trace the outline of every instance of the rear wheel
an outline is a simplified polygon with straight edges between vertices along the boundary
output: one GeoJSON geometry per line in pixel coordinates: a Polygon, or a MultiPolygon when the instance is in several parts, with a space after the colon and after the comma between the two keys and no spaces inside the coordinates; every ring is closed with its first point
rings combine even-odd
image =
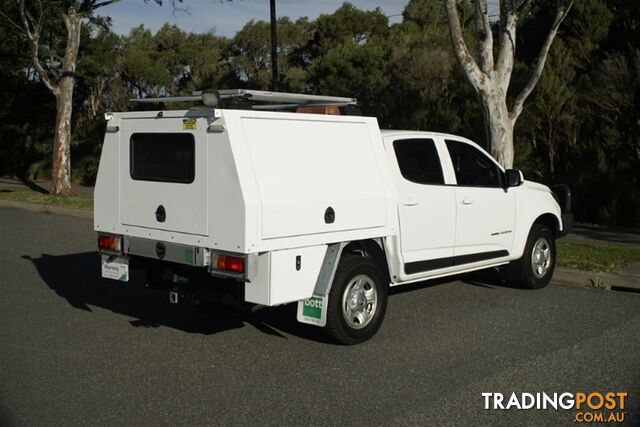
{"type": "Polygon", "coordinates": [[[382,324],[386,310],[387,300],[387,288],[382,271],[372,259],[351,255],[346,255],[340,260],[329,296],[328,305],[326,331],[339,343],[350,345],[359,343],[367,340],[374,336],[382,324]]]}
{"type": "Polygon", "coordinates": [[[555,241],[553,233],[547,226],[539,224],[534,224],[531,229],[527,241],[523,257],[514,263],[512,267],[516,275],[516,283],[525,288],[532,289],[538,289],[547,286],[554,272],[556,261],[556,250],[555,241]]]}

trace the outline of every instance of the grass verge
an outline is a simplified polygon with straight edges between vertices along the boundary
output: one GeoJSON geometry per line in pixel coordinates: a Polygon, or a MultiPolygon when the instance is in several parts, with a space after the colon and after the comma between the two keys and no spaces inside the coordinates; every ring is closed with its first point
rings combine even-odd
{"type": "Polygon", "coordinates": [[[0,199],[21,202],[42,204],[54,206],[91,210],[93,209],[93,201],[92,197],[80,196],[60,197],[27,190],[22,191],[17,189],[17,191],[5,189],[0,189],[0,199]]]}
{"type": "Polygon", "coordinates": [[[640,249],[619,246],[593,245],[557,241],[557,263],[559,267],[591,271],[608,272],[613,272],[633,262],[640,262],[640,249]]]}

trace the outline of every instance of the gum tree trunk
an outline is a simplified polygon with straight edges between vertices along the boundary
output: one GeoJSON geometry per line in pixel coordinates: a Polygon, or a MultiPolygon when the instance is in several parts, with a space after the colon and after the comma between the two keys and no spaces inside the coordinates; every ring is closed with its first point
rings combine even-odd
{"type": "Polygon", "coordinates": [[[72,195],[70,178],[71,170],[70,148],[71,136],[71,121],[75,80],[75,73],[81,33],[82,16],[71,10],[64,16],[65,25],[67,29],[67,41],[63,63],[63,71],[57,87],[56,100],[56,118],[54,140],[52,170],[52,193],[58,195],[72,195]]]}
{"type": "Polygon", "coordinates": [[[481,102],[484,119],[484,123],[487,143],[489,144],[490,154],[502,165],[506,168],[511,168],[513,164],[514,154],[513,144],[514,124],[512,120],[504,97],[500,96],[487,96],[481,98],[481,102]]]}
{"type": "Polygon", "coordinates": [[[42,2],[36,2],[31,10],[27,9],[26,0],[17,0],[20,19],[20,23],[10,22],[22,31],[30,46],[32,63],[41,81],[50,91],[56,99],[56,120],[54,130],[54,144],[52,158],[52,193],[56,195],[72,195],[70,180],[70,150],[72,105],[75,80],[75,74],[81,35],[82,18],[94,8],[113,2],[107,0],[95,5],[95,0],[82,2],[85,7],[84,11],[79,11],[74,5],[62,14],[67,32],[67,41],[60,71],[55,71],[50,62],[48,66],[44,66],[39,56],[40,40],[42,29],[42,22],[46,19],[44,15],[44,6],[42,2]]]}
{"type": "Polygon", "coordinates": [[[60,91],[60,95],[56,96],[56,116],[53,151],[52,172],[52,193],[58,195],[71,195],[70,170],[70,123],[72,112],[72,103],[73,87],[60,91]]]}

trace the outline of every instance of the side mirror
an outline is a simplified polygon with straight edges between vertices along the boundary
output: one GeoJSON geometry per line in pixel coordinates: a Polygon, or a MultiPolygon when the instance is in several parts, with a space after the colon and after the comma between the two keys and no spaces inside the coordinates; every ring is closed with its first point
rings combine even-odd
{"type": "Polygon", "coordinates": [[[507,188],[520,186],[524,180],[522,172],[520,170],[512,169],[505,170],[506,186],[507,188]]]}

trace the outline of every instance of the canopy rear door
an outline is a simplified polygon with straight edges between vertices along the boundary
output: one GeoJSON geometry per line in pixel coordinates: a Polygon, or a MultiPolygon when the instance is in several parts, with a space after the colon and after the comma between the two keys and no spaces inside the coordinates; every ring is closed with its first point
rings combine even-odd
{"type": "Polygon", "coordinates": [[[181,118],[146,118],[126,119],[122,121],[122,136],[120,154],[120,214],[122,224],[132,226],[198,235],[208,235],[208,200],[209,194],[208,165],[209,149],[207,145],[206,122],[204,118],[181,118]]]}

